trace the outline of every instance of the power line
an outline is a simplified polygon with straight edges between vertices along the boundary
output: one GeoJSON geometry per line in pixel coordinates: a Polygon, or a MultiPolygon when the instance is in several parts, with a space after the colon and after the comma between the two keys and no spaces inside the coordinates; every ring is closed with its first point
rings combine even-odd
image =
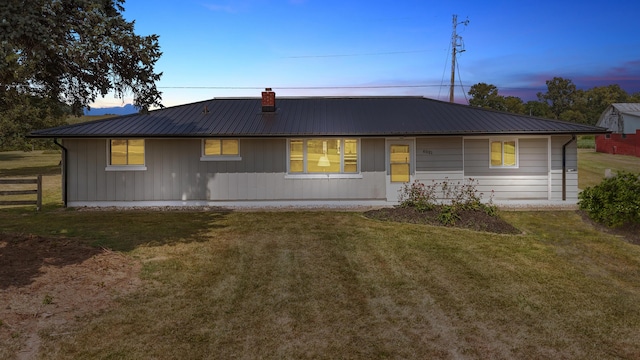
{"type": "MultiPolygon", "coordinates": [[[[379,85],[357,86],[284,86],[280,87],[276,86],[270,86],[274,89],[285,90],[316,90],[339,89],[375,89],[398,88],[444,88],[450,86],[442,83],[440,84],[426,84],[404,85],[379,85]]],[[[188,89],[199,90],[263,90],[266,86],[158,86],[159,89],[188,89]]],[[[520,87],[502,86],[491,84],[502,90],[531,90],[543,91],[547,89],[543,85],[539,86],[520,87]]],[[[457,87],[459,86],[463,88],[473,86],[469,84],[463,84],[459,78],[459,85],[454,85],[457,87]]],[[[457,65],[458,76],[460,76],[459,68],[457,65]]]]}
{"type": "Polygon", "coordinates": [[[460,86],[462,90],[463,94],[465,98],[465,100],[468,104],[469,101],[467,97],[466,90],[465,92],[464,86],[461,79],[460,71],[459,66],[459,62],[457,62],[456,65],[457,70],[458,74],[458,79],[460,83],[460,86]]]}
{"type": "Polygon", "coordinates": [[[427,52],[430,50],[415,50],[411,51],[403,51],[385,52],[365,53],[343,54],[319,55],[310,55],[290,56],[286,56],[281,58],[289,59],[293,59],[316,58],[321,58],[344,57],[370,56],[389,55],[409,54],[414,53],[420,53],[427,52]]]}
{"type": "MultiPolygon", "coordinates": [[[[359,86],[302,86],[298,87],[294,86],[283,86],[285,87],[270,86],[274,89],[285,90],[314,90],[337,89],[374,89],[397,88],[416,88],[439,87],[443,85],[427,84],[418,84],[416,85],[381,85],[359,86]]],[[[223,90],[259,90],[264,89],[264,86],[252,86],[248,87],[230,86],[157,86],[161,89],[200,89],[223,90]]]]}

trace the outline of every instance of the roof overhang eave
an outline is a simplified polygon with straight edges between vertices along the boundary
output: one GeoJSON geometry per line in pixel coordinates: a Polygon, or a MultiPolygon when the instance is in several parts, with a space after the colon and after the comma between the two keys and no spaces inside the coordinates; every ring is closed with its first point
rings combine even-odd
{"type": "Polygon", "coordinates": [[[337,137],[342,136],[365,137],[406,137],[429,136],[478,136],[533,135],[601,135],[613,133],[611,130],[604,129],[593,129],[581,131],[575,130],[557,130],[552,131],[548,130],[529,130],[525,131],[521,130],[507,131],[458,131],[436,132],[407,132],[367,133],[321,134],[317,133],[303,134],[287,134],[283,133],[265,134],[206,134],[202,133],[192,134],[28,134],[26,138],[43,139],[49,138],[86,139],[134,138],[155,139],[221,137],[234,138],[280,138],[303,137],[337,137]]]}

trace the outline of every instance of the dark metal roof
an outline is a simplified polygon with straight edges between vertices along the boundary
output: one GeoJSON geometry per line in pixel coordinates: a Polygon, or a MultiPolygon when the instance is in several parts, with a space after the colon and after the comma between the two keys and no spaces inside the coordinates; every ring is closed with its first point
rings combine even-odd
{"type": "Polygon", "coordinates": [[[54,138],[159,137],[205,137],[209,136],[232,137],[380,136],[460,135],[513,134],[587,134],[608,133],[605,128],[494,111],[419,97],[352,97],[348,98],[311,97],[307,98],[276,98],[276,112],[262,112],[260,98],[228,99],[215,99],[152,111],[147,114],[135,114],[31,132],[30,137],[54,138]]]}

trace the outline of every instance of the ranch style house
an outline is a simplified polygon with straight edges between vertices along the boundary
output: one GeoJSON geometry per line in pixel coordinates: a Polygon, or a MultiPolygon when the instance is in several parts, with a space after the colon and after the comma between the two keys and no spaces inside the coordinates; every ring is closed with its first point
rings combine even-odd
{"type": "Polygon", "coordinates": [[[65,206],[249,206],[392,205],[398,203],[399,189],[416,180],[428,184],[445,180],[452,184],[473,179],[479,192],[492,193],[495,203],[543,203],[576,204],[578,191],[576,136],[580,134],[606,134],[609,130],[599,127],[506,113],[420,97],[277,97],[269,87],[258,98],[219,98],[135,114],[35,131],[29,135],[34,138],[51,138],[62,149],[63,199],[65,206]]]}

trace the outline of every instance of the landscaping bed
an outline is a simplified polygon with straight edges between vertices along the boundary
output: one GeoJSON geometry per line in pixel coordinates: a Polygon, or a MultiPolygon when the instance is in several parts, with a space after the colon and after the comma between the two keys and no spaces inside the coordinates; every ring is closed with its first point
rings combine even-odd
{"type": "MultiPolygon", "coordinates": [[[[442,206],[436,206],[433,210],[425,211],[420,211],[413,207],[399,207],[377,209],[368,211],[364,213],[365,217],[380,220],[440,226],[442,224],[439,218],[442,210],[442,206]]],[[[502,219],[498,216],[492,216],[481,210],[460,210],[458,214],[460,218],[455,223],[449,226],[463,228],[478,231],[482,231],[503,234],[517,234],[521,232],[512,225],[502,219]]]]}

